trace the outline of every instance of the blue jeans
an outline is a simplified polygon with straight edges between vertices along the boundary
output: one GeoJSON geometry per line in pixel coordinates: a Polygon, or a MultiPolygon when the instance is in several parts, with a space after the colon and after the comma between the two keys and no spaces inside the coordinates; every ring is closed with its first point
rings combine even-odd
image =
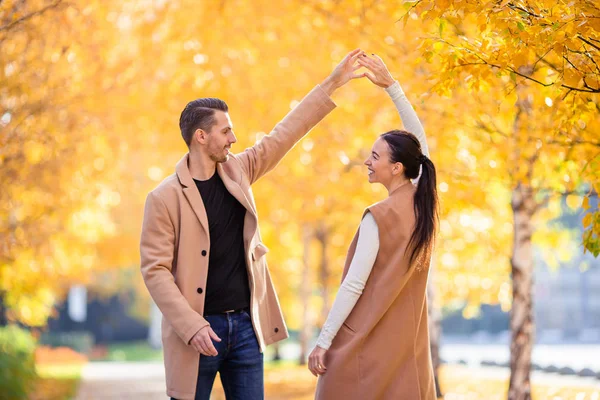
{"type": "Polygon", "coordinates": [[[205,316],[211,327],[221,340],[221,342],[212,341],[219,355],[213,357],[201,355],[200,360],[195,400],[209,400],[216,375],[218,371],[227,400],[264,400],[263,359],[253,327],[250,315],[245,310],[233,313],[210,315],[205,316]]]}

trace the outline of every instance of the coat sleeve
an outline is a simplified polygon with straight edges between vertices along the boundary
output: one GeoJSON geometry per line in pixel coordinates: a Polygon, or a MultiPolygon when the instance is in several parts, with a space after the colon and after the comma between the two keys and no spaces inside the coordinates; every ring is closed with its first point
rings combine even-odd
{"type": "Polygon", "coordinates": [[[142,276],[151,296],[166,319],[181,339],[188,345],[193,336],[201,329],[209,324],[203,317],[192,308],[175,283],[172,272],[172,266],[175,250],[175,236],[174,227],[165,204],[157,194],[151,192],[146,199],[140,246],[142,276]]]}
{"type": "Polygon", "coordinates": [[[243,152],[235,156],[240,162],[244,171],[248,177],[250,184],[256,181],[276,166],[289,150],[320,121],[335,108],[335,104],[318,84],[306,97],[275,126],[273,130],[254,145],[243,152]]]}

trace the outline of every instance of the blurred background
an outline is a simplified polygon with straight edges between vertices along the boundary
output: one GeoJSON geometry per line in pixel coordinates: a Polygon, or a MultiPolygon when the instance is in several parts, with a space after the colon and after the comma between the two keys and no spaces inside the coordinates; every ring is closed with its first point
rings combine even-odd
{"type": "MultiPolygon", "coordinates": [[[[429,284],[431,341],[440,399],[600,399],[600,217],[597,194],[600,190],[600,7],[590,0],[466,2],[462,1],[294,0],[268,1],[114,0],[0,0],[0,399],[166,399],[160,335],[160,313],[149,297],[140,275],[138,246],[145,195],[169,175],[187,149],[177,128],[180,112],[190,99],[218,96],[228,103],[238,141],[232,151],[241,151],[263,136],[354,47],[381,56],[408,96],[423,123],[438,176],[442,220],[429,284]]],[[[402,125],[388,94],[366,80],[357,80],[333,94],[338,107],[289,153],[280,165],[254,186],[264,242],[270,249],[268,260],[292,338],[268,349],[265,380],[267,399],[312,399],[316,382],[304,365],[338,289],[345,254],[365,207],[387,196],[383,187],[369,186],[362,164],[378,134],[402,125]]],[[[224,398],[217,383],[214,399],[224,398]]]]}

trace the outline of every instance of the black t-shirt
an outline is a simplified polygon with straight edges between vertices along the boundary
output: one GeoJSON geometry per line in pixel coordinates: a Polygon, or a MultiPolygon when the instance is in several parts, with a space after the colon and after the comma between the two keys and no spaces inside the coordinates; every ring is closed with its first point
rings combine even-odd
{"type": "Polygon", "coordinates": [[[246,266],[243,231],[246,208],[234,197],[229,192],[217,172],[211,178],[205,181],[194,180],[200,192],[206,210],[209,227],[210,243],[209,264],[206,288],[204,315],[219,313],[229,310],[244,308],[250,306],[250,293],[248,276],[246,266]]]}

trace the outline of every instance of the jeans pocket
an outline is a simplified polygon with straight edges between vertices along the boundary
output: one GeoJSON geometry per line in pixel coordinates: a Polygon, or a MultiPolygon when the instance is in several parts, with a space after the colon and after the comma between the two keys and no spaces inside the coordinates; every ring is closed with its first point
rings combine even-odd
{"type": "Polygon", "coordinates": [[[213,315],[208,315],[204,317],[210,325],[210,328],[214,331],[217,336],[223,340],[228,334],[228,322],[226,314],[215,314],[213,315]]]}

